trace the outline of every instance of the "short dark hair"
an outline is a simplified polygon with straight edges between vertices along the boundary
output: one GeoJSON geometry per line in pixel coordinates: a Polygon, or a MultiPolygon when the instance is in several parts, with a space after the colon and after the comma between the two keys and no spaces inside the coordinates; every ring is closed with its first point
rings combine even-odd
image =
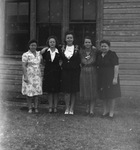
{"type": "Polygon", "coordinates": [[[50,47],[49,45],[49,41],[52,37],[54,39],[56,43],[56,47],[58,47],[58,42],[57,37],[52,35],[53,36],[49,36],[46,42],[46,44],[49,48],[50,47]]]}
{"type": "Polygon", "coordinates": [[[110,44],[111,45],[109,40],[106,40],[104,39],[100,41],[100,46],[102,43],[106,43],[110,48],[110,44]]]}
{"type": "Polygon", "coordinates": [[[73,35],[73,39],[74,37],[74,32],[72,31],[66,31],[65,36],[66,39],[66,36],[70,34],[73,35]]]}
{"type": "Polygon", "coordinates": [[[38,44],[38,41],[36,39],[32,39],[28,42],[28,46],[30,46],[31,43],[34,43],[38,44]]]}
{"type": "Polygon", "coordinates": [[[74,40],[75,40],[75,36],[73,31],[66,31],[64,39],[64,43],[66,44],[66,36],[68,35],[72,35],[74,40]]]}
{"type": "Polygon", "coordinates": [[[85,36],[84,40],[84,42],[86,38],[87,39],[91,40],[91,44],[92,42],[92,38],[89,36],[85,36]]]}

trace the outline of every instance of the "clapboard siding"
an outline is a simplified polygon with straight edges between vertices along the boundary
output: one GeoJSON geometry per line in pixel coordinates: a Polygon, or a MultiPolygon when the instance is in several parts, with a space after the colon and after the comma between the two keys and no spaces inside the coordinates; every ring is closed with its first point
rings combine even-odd
{"type": "MultiPolygon", "coordinates": [[[[109,8],[104,9],[104,13],[107,14],[107,13],[110,14],[118,14],[118,10],[119,8],[119,13],[124,14],[140,14],[140,8],[135,7],[131,8],[126,8],[128,9],[123,8],[123,9],[119,7],[117,8],[112,8],[114,9],[111,8],[107,9],[109,8]],[[134,10],[134,8],[135,8],[135,9],[134,10]]],[[[127,6],[126,5],[126,7],[127,7],[127,6]]]]}
{"type": "Polygon", "coordinates": [[[140,37],[140,36],[123,36],[119,35],[121,36],[104,36],[104,38],[115,42],[115,41],[119,41],[118,40],[122,42],[126,41],[126,40],[131,42],[135,41],[133,42],[138,41],[139,41],[140,37]]]}
{"type": "Polygon", "coordinates": [[[140,50],[140,48],[138,47],[125,47],[121,46],[117,45],[119,46],[112,46],[111,48],[112,50],[117,52],[117,53],[121,52],[122,53],[132,53],[130,54],[136,53],[137,54],[140,50]]]}
{"type": "Polygon", "coordinates": [[[9,57],[8,56],[6,57],[1,57],[0,60],[1,60],[0,63],[0,82],[1,90],[0,88],[1,96],[4,100],[7,99],[15,101],[18,97],[20,100],[18,101],[25,101],[25,97],[23,95],[22,97],[21,90],[21,86],[22,70],[21,60],[20,58],[18,59],[15,57],[11,57],[13,56],[9,57]]]}
{"type": "Polygon", "coordinates": [[[122,76],[120,73],[120,79],[123,80],[130,80],[135,81],[136,80],[140,81],[140,76],[138,75],[126,75],[122,74],[122,76]]]}
{"type": "MultiPolygon", "coordinates": [[[[115,9],[120,8],[118,9],[123,8],[121,9],[129,8],[127,9],[132,8],[130,9],[134,8],[138,8],[136,9],[140,8],[140,3],[138,2],[133,2],[133,6],[131,2],[129,3],[128,1],[127,3],[123,1],[124,2],[112,3],[105,3],[104,6],[105,9],[111,8],[109,9],[115,9]]],[[[135,11],[134,9],[133,11],[135,11]]],[[[113,2],[114,2],[114,1],[113,0],[113,2]]]]}
{"type": "MultiPolygon", "coordinates": [[[[111,30],[115,31],[113,30],[118,31],[125,31],[123,30],[130,31],[134,31],[138,30],[139,32],[140,26],[140,25],[134,25],[136,24],[130,25],[124,24],[118,25],[120,24],[116,25],[112,24],[114,25],[109,24],[111,25],[104,25],[103,30],[113,31],[111,30]]],[[[120,16],[122,17],[121,13],[120,16]]],[[[116,18],[114,17],[113,17],[114,19],[116,18]]],[[[125,18],[126,17],[122,18],[125,19],[125,18]]],[[[140,18],[140,13],[139,16],[140,18]]]]}
{"type": "Polygon", "coordinates": [[[129,59],[124,58],[120,58],[119,61],[120,64],[125,64],[123,63],[130,64],[139,64],[140,63],[140,59],[137,59],[133,58],[135,59],[127,58],[129,59]]]}
{"type": "Polygon", "coordinates": [[[131,42],[125,41],[127,42],[123,42],[117,41],[119,42],[111,42],[111,45],[114,46],[118,47],[122,46],[128,48],[126,47],[130,48],[131,47],[132,48],[137,47],[135,48],[140,48],[140,42],[131,42]]]}
{"type": "Polygon", "coordinates": [[[102,38],[107,39],[111,41],[112,50],[116,52],[119,58],[120,68],[120,81],[121,85],[122,95],[139,96],[140,88],[140,0],[104,0],[103,7],[103,21],[102,34],[102,38]]]}
{"type": "Polygon", "coordinates": [[[140,20],[136,19],[138,20],[131,19],[129,20],[104,20],[104,25],[111,25],[109,24],[114,25],[122,25],[120,24],[125,25],[123,24],[131,25],[136,24],[134,25],[139,25],[140,24],[140,20]]]}
{"type": "MultiPolygon", "coordinates": [[[[21,56],[17,56],[20,58],[16,58],[16,56],[5,56],[1,57],[0,58],[0,89],[1,97],[4,99],[8,99],[12,101],[25,101],[25,95],[24,97],[21,93],[22,77],[22,67],[21,56]]],[[[40,99],[43,100],[44,98],[44,96],[40,96],[40,99]]],[[[43,65],[42,67],[42,76],[43,74],[43,65]]]]}
{"type": "Polygon", "coordinates": [[[114,36],[112,35],[117,36],[126,36],[131,35],[136,36],[140,36],[140,31],[129,31],[131,30],[127,31],[119,31],[121,30],[117,31],[108,31],[106,30],[102,33],[105,35],[109,35],[110,37],[110,35],[114,36]]]}
{"type": "MultiPolygon", "coordinates": [[[[140,19],[140,14],[105,14],[104,19],[108,19],[111,20],[111,19],[132,19],[132,20],[135,20],[135,19],[140,19]],[[136,18],[134,19],[134,18],[136,18]]],[[[119,12],[119,10],[118,11],[119,12]]]]}
{"type": "MultiPolygon", "coordinates": [[[[132,4],[133,5],[132,3],[137,2],[139,3],[139,0],[104,0],[105,4],[106,3],[112,2],[111,3],[113,2],[114,4],[119,2],[124,3],[126,3],[127,2],[132,4]]],[[[127,7],[126,6],[126,8],[127,8],[127,7]]]]}

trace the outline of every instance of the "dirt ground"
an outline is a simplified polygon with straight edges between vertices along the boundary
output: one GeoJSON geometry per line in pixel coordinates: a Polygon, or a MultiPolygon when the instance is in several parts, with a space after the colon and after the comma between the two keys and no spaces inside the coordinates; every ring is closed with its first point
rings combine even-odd
{"type": "Polygon", "coordinates": [[[47,105],[40,105],[40,114],[28,114],[27,109],[24,104],[17,103],[11,102],[6,102],[1,101],[0,110],[0,119],[1,117],[0,126],[0,150],[139,150],[140,148],[140,99],[136,98],[128,97],[117,100],[116,104],[115,115],[113,119],[105,118],[101,118],[102,110],[102,104],[96,105],[95,117],[92,117],[85,115],[85,106],[76,106],[75,111],[75,116],[64,115],[64,106],[59,106],[58,114],[49,114],[48,112],[47,105]]]}

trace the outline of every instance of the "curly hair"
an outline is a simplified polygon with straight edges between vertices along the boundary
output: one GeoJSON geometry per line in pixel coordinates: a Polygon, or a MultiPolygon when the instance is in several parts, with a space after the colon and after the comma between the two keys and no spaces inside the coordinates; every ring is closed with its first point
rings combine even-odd
{"type": "Polygon", "coordinates": [[[109,40],[106,40],[104,39],[100,41],[100,46],[102,43],[106,43],[110,48],[111,45],[109,40]]]}
{"type": "Polygon", "coordinates": [[[56,36],[49,36],[46,42],[46,44],[49,48],[50,47],[49,42],[50,39],[54,39],[56,43],[56,46],[54,47],[58,47],[58,41],[56,36]]]}

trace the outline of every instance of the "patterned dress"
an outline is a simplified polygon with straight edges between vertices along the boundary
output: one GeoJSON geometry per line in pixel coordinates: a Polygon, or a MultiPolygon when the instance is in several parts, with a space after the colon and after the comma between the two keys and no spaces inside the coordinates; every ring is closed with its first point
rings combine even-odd
{"type": "Polygon", "coordinates": [[[22,62],[26,62],[27,64],[27,74],[29,82],[29,83],[24,82],[24,75],[22,78],[22,94],[25,95],[29,96],[30,97],[40,95],[42,95],[42,83],[41,68],[40,69],[41,57],[40,52],[36,52],[36,56],[34,56],[34,55],[29,49],[29,51],[23,54],[22,57],[22,62]]]}
{"type": "Polygon", "coordinates": [[[80,99],[86,101],[95,101],[97,97],[97,75],[95,63],[96,61],[96,49],[91,49],[90,53],[88,55],[89,59],[87,59],[87,54],[85,50],[86,49],[82,49],[80,52],[81,60],[81,67],[80,84],[80,99]]]}

